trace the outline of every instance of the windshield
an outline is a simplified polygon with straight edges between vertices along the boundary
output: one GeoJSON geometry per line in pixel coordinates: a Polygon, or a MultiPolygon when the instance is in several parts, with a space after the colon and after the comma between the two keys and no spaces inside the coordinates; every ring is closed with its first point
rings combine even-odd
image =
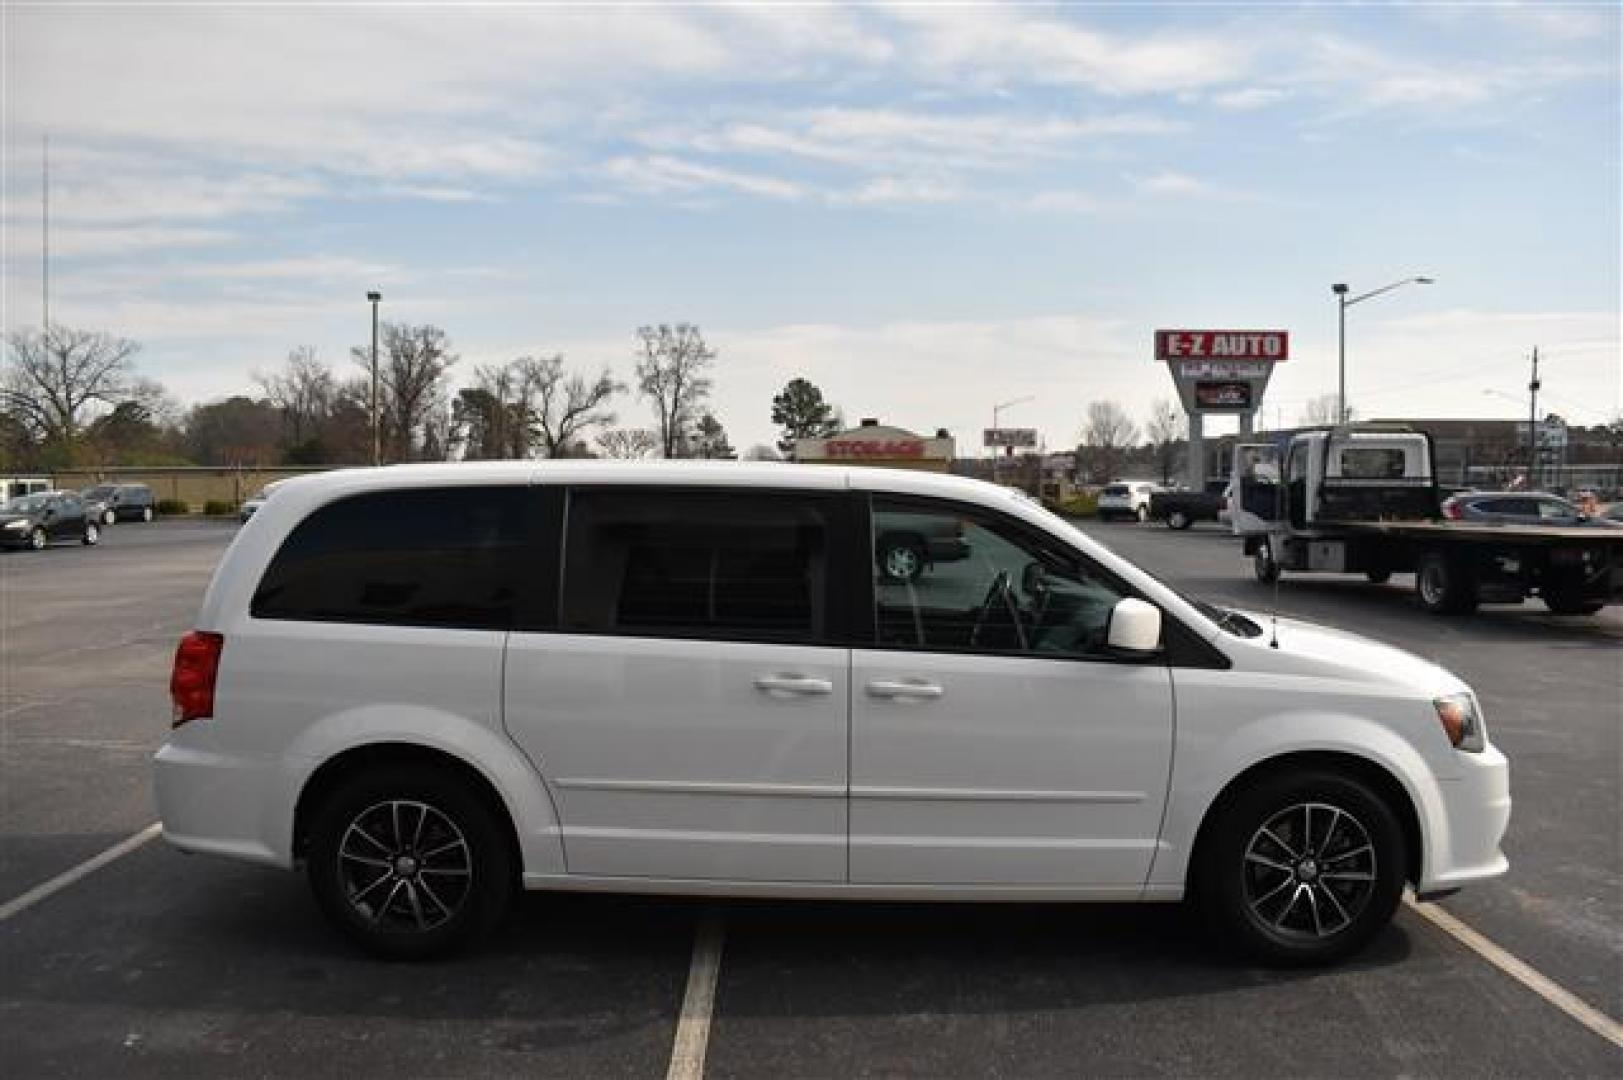
{"type": "Polygon", "coordinates": [[[30,514],[36,513],[51,502],[52,496],[39,494],[16,497],[6,504],[4,508],[7,513],[30,514]]]}

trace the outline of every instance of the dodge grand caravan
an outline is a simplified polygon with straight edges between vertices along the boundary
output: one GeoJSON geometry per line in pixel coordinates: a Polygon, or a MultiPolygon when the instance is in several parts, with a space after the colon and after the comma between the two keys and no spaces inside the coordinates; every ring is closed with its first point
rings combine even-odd
{"type": "Polygon", "coordinates": [[[359,469],[289,480],[243,528],[217,568],[195,627],[178,646],[171,682],[175,726],[155,763],[164,836],[178,848],[306,871],[321,909],[364,948],[393,957],[424,957],[468,943],[499,920],[514,888],[895,900],[1198,901],[1225,937],[1276,963],[1324,963],[1354,952],[1390,919],[1406,883],[1431,896],[1505,871],[1499,844],[1510,812],[1506,758],[1488,741],[1477,697],[1453,674],[1404,652],[1325,627],[1215,608],[1172,589],[1029,500],[975,480],[826,465],[510,463],[359,469]],[[899,525],[962,538],[964,555],[921,576],[887,573],[878,541],[899,525]]]}

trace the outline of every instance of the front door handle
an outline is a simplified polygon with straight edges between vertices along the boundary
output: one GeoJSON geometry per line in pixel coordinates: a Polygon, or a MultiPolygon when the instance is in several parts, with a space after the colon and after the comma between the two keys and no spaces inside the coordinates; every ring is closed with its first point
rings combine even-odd
{"type": "Polygon", "coordinates": [[[755,679],[754,684],[757,689],[774,696],[803,695],[830,695],[834,688],[830,680],[793,674],[774,674],[761,676],[755,679]]]}
{"type": "Polygon", "coordinates": [[[902,699],[936,699],[943,696],[944,690],[940,685],[921,680],[905,680],[901,681],[875,680],[868,683],[866,688],[868,695],[879,698],[902,699]]]}

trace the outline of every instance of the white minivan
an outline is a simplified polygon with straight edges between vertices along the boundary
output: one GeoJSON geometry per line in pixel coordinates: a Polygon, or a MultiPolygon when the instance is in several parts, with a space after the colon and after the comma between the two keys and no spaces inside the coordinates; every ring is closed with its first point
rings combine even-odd
{"type": "Polygon", "coordinates": [[[1502,873],[1510,803],[1506,760],[1488,741],[1478,700],[1459,678],[1413,655],[1325,627],[1216,608],[1181,594],[1027,499],[988,483],[905,471],[773,464],[555,462],[393,466],[293,478],[245,525],[222,560],[172,670],[173,730],[155,761],[164,837],[179,848],[307,871],[320,907],[362,946],[391,957],[424,957],[466,943],[496,923],[515,888],[745,896],[1025,901],[1199,901],[1226,937],[1273,961],[1310,964],[1347,956],[1387,923],[1407,882],[1423,897],[1502,873]],[[960,540],[962,554],[917,576],[888,573],[876,539],[919,530],[960,540]]]}

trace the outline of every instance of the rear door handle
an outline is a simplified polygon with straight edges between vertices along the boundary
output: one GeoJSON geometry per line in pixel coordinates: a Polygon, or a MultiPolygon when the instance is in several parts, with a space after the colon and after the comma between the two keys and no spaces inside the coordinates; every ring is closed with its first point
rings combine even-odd
{"type": "Polygon", "coordinates": [[[801,695],[827,695],[832,693],[833,685],[830,680],[793,674],[774,674],[757,677],[754,682],[755,688],[774,696],[801,695]]]}
{"type": "Polygon", "coordinates": [[[875,680],[868,683],[866,687],[868,694],[873,697],[897,699],[901,698],[936,699],[944,696],[944,689],[939,685],[921,680],[915,681],[905,680],[901,681],[875,680]]]}

